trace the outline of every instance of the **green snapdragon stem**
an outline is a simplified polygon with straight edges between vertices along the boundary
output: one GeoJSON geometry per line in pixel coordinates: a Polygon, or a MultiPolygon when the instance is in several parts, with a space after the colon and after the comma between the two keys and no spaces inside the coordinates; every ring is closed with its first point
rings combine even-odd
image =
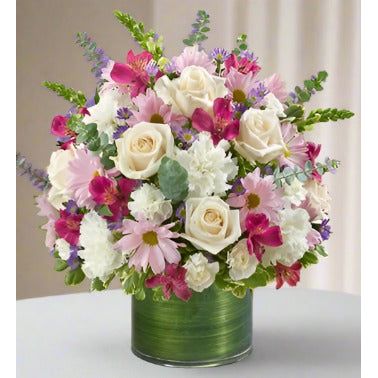
{"type": "Polygon", "coordinates": [[[169,301],[159,302],[153,302],[151,289],[146,291],[146,297],[144,301],[132,300],[132,350],[137,356],[150,362],[170,366],[215,366],[235,362],[246,356],[251,352],[252,333],[252,296],[250,292],[242,299],[237,298],[230,293],[219,289],[214,285],[200,293],[194,292],[188,303],[177,299],[173,294],[169,301]]]}

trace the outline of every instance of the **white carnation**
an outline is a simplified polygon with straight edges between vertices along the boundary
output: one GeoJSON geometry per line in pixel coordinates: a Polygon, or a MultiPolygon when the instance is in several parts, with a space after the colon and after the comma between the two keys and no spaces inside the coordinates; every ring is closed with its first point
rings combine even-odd
{"type": "Polygon", "coordinates": [[[303,257],[304,253],[308,250],[307,236],[312,228],[307,211],[301,208],[293,209],[288,208],[280,212],[280,220],[279,224],[283,240],[283,244],[278,247],[265,247],[265,252],[263,256],[263,263],[266,267],[270,263],[275,264],[279,262],[286,266],[290,266],[299,259],[303,257]]]}
{"type": "Polygon", "coordinates": [[[284,108],[282,104],[278,99],[273,93],[268,93],[264,98],[264,105],[265,105],[267,109],[273,110],[278,117],[285,117],[284,108]]]}
{"type": "Polygon", "coordinates": [[[68,260],[70,256],[71,253],[70,248],[70,244],[65,240],[61,238],[59,239],[57,239],[55,243],[55,247],[58,252],[59,257],[64,260],[68,260]]]}
{"type": "Polygon", "coordinates": [[[166,200],[163,194],[159,189],[152,185],[144,183],[140,188],[131,193],[130,197],[134,201],[130,201],[128,205],[131,215],[138,219],[147,219],[152,221],[157,224],[160,224],[167,219],[172,215],[172,206],[170,200],[166,200]]]}
{"type": "Polygon", "coordinates": [[[186,263],[183,267],[187,270],[185,278],[186,282],[191,289],[198,292],[201,292],[205,289],[211,286],[215,280],[215,276],[219,271],[219,263],[217,262],[209,263],[206,257],[201,253],[197,253],[190,256],[186,263]]]}
{"type": "Polygon", "coordinates": [[[231,157],[231,154],[225,154],[229,147],[229,143],[225,141],[221,141],[217,146],[214,146],[209,134],[205,132],[200,132],[198,141],[197,139],[188,150],[176,150],[176,160],[188,171],[189,191],[189,197],[201,197],[215,195],[222,196],[231,186],[226,183],[237,175],[238,169],[237,165],[231,157]]]}
{"type": "Polygon", "coordinates": [[[82,220],[80,230],[80,244],[84,249],[78,251],[78,255],[84,260],[82,267],[83,271],[88,278],[93,279],[97,277],[104,281],[114,270],[122,265],[124,259],[121,254],[115,251],[113,247],[111,231],[107,227],[106,221],[94,211],[88,212],[90,213],[85,214],[82,220]]]}
{"type": "Polygon", "coordinates": [[[305,200],[307,192],[303,185],[303,183],[299,181],[299,180],[295,178],[291,184],[284,183],[283,188],[284,190],[284,194],[283,198],[291,204],[298,206],[302,203],[301,202],[305,200]]]}
{"type": "Polygon", "coordinates": [[[238,242],[228,254],[227,259],[227,263],[230,269],[229,274],[232,279],[236,281],[248,278],[256,271],[257,266],[259,263],[255,255],[250,255],[247,246],[247,239],[243,239],[238,242]]]}

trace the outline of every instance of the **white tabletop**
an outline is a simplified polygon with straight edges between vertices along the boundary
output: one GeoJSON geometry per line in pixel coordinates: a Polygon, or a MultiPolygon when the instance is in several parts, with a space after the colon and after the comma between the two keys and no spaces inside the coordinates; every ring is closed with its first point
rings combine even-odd
{"type": "Polygon", "coordinates": [[[138,359],[130,352],[130,299],[119,290],[97,293],[87,293],[22,300],[17,302],[17,378],[100,378],[151,377],[155,378],[184,377],[293,378],[360,377],[360,297],[351,295],[293,288],[276,291],[270,288],[256,290],[253,311],[253,351],[251,356],[239,363],[215,368],[189,369],[160,367],[138,359]]]}

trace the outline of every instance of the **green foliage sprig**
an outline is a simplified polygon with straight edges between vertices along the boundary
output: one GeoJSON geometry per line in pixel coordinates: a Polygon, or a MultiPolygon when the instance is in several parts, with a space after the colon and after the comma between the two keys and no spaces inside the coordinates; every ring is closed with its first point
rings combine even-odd
{"type": "Polygon", "coordinates": [[[134,39],[141,47],[143,49],[151,53],[155,61],[158,62],[162,55],[163,54],[162,39],[161,37],[157,38],[156,37],[157,34],[152,30],[146,32],[144,28],[144,24],[135,20],[130,14],[124,13],[120,11],[115,11],[114,14],[120,23],[128,29],[134,39]]]}
{"type": "Polygon", "coordinates": [[[237,56],[239,56],[242,52],[247,50],[248,49],[247,40],[247,36],[246,34],[242,34],[238,36],[236,40],[237,47],[232,50],[233,53],[237,56]]]}
{"type": "Polygon", "coordinates": [[[210,17],[208,13],[202,9],[197,12],[197,17],[195,21],[192,25],[192,31],[187,38],[183,40],[183,43],[188,46],[192,46],[196,44],[199,44],[208,38],[206,33],[210,31],[209,25],[210,21],[210,17]]]}
{"type": "Polygon", "coordinates": [[[300,88],[302,87],[296,86],[295,88],[295,92],[293,95],[295,96],[298,103],[303,103],[309,101],[314,91],[319,91],[323,90],[323,88],[322,83],[326,81],[328,74],[326,71],[320,71],[316,76],[314,75],[309,79],[304,81],[304,87],[300,88]]]}
{"type": "Polygon", "coordinates": [[[55,82],[45,81],[44,83],[43,81],[43,86],[51,90],[57,94],[58,96],[62,97],[71,103],[79,107],[84,107],[87,101],[85,96],[81,91],[77,91],[71,88],[68,88],[64,85],[60,83],[55,82]]]}
{"type": "Polygon", "coordinates": [[[348,110],[344,109],[330,108],[324,109],[318,109],[311,111],[305,119],[295,121],[299,132],[308,131],[312,130],[315,124],[319,122],[324,122],[335,121],[339,120],[348,119],[355,115],[354,113],[348,110]]]}
{"type": "Polygon", "coordinates": [[[289,185],[293,182],[296,177],[300,182],[305,182],[312,177],[312,174],[316,171],[321,175],[339,167],[340,163],[338,160],[331,159],[327,159],[324,165],[319,162],[314,166],[310,160],[305,163],[304,170],[296,166],[294,168],[286,167],[281,171],[279,167],[276,168],[273,173],[274,177],[274,181],[277,187],[281,187],[285,181],[289,185]]]}

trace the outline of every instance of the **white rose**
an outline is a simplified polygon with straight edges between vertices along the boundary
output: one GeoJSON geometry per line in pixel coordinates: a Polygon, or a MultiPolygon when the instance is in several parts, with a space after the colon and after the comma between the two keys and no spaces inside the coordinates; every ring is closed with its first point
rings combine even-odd
{"type": "Polygon", "coordinates": [[[240,240],[228,254],[227,259],[227,263],[230,269],[229,274],[232,279],[236,281],[248,278],[256,271],[257,266],[259,262],[255,256],[256,255],[250,255],[247,246],[247,239],[240,240]]]}
{"type": "Polygon", "coordinates": [[[252,162],[257,161],[261,163],[267,163],[281,155],[283,153],[285,146],[281,132],[280,122],[274,111],[270,109],[260,110],[251,108],[242,115],[240,122],[239,136],[235,139],[235,148],[243,157],[252,162]]]}
{"type": "Polygon", "coordinates": [[[234,242],[240,237],[241,233],[239,217],[239,210],[230,210],[229,205],[219,198],[219,197],[192,198],[186,200],[186,212],[185,233],[181,236],[192,243],[196,248],[207,251],[213,254],[216,254],[229,245],[234,242]]]}
{"type": "Polygon", "coordinates": [[[182,114],[190,118],[196,108],[201,108],[211,114],[214,100],[219,97],[224,97],[227,93],[227,89],[224,84],[226,79],[211,75],[205,68],[197,66],[188,66],[183,69],[179,78],[171,80],[166,76],[159,78],[155,85],[155,90],[158,96],[167,104],[171,105],[174,112],[182,114]]]}
{"type": "Polygon", "coordinates": [[[206,257],[201,253],[197,253],[190,256],[186,263],[183,267],[187,270],[185,280],[189,287],[194,291],[201,292],[205,289],[211,286],[215,280],[215,276],[219,271],[219,263],[217,262],[209,263],[206,257]]]}
{"type": "Polygon", "coordinates": [[[68,260],[70,256],[71,253],[70,248],[70,244],[65,240],[61,238],[59,239],[57,239],[55,243],[55,247],[58,252],[59,257],[64,260],[68,260]]]}
{"type": "Polygon", "coordinates": [[[67,202],[70,198],[68,188],[68,174],[69,162],[73,160],[75,156],[74,153],[74,149],[68,149],[66,150],[58,150],[52,153],[50,159],[50,163],[47,169],[49,180],[52,186],[48,194],[48,199],[51,204],[57,209],[63,209],[63,202],[67,202]]]}
{"type": "Polygon", "coordinates": [[[281,117],[285,117],[284,108],[282,104],[278,99],[273,93],[268,93],[264,98],[264,104],[268,110],[269,109],[270,109],[274,111],[277,116],[281,117]]]}
{"type": "Polygon", "coordinates": [[[329,213],[330,209],[330,204],[331,198],[325,185],[322,184],[314,180],[308,180],[304,186],[307,191],[307,197],[309,201],[310,207],[313,208],[318,216],[317,218],[321,219],[324,215],[329,213]]]}
{"type": "Polygon", "coordinates": [[[152,185],[144,183],[140,188],[131,193],[130,197],[133,201],[129,201],[128,205],[131,215],[137,219],[141,218],[150,220],[157,224],[160,224],[167,219],[172,215],[172,206],[170,200],[166,200],[163,194],[159,189],[152,185]]]}
{"type": "Polygon", "coordinates": [[[117,157],[114,158],[115,164],[118,170],[127,177],[133,179],[145,179],[157,173],[161,160],[164,156],[173,157],[174,141],[173,136],[169,125],[144,122],[140,122],[125,131],[121,138],[116,140],[117,153],[117,157]]]}

